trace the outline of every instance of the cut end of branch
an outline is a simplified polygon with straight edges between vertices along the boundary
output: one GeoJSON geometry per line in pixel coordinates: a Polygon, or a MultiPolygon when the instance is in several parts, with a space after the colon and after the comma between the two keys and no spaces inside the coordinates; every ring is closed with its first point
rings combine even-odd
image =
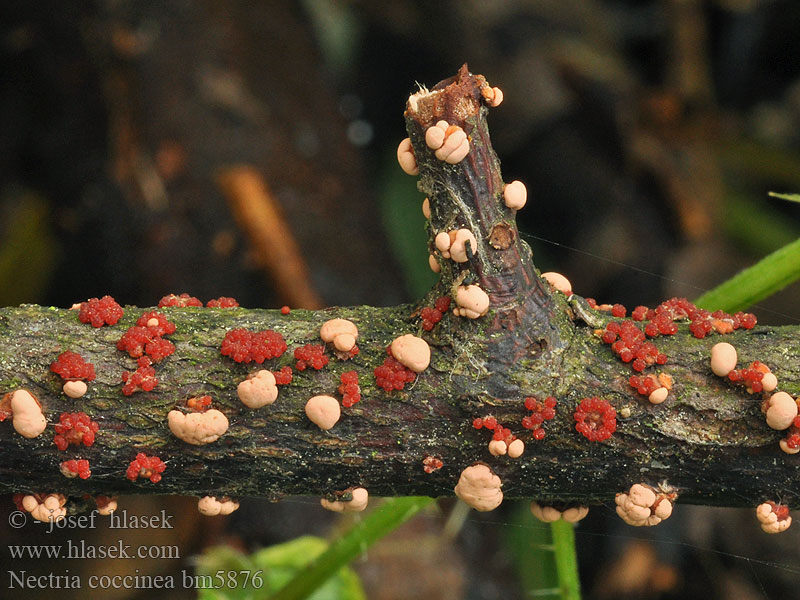
{"type": "Polygon", "coordinates": [[[481,89],[489,86],[484,76],[470,74],[466,62],[456,75],[438,83],[430,90],[424,88],[409,97],[406,106],[406,114],[416,120],[425,129],[440,120],[445,120],[449,123],[463,126],[468,118],[477,114],[481,108],[482,100],[481,89]]]}

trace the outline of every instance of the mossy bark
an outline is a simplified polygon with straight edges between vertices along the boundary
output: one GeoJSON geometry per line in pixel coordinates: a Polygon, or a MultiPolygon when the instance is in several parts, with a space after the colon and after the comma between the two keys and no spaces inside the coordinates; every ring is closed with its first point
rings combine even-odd
{"type": "MultiPolygon", "coordinates": [[[[122,371],[135,369],[134,361],[115,347],[116,341],[146,308],[128,307],[119,325],[97,329],[79,322],[75,311],[35,306],[0,309],[0,392],[26,388],[38,397],[51,426],[35,440],[21,438],[8,422],[1,425],[0,490],[84,494],[148,493],[278,497],[297,494],[319,495],[361,484],[374,495],[450,495],[462,469],[478,461],[487,462],[503,481],[505,497],[533,497],[546,501],[608,502],[634,482],[667,482],[678,490],[682,502],[736,506],[778,497],[792,505],[799,491],[800,457],[782,454],[777,443],[783,434],[769,430],[760,411],[761,398],[710,373],[709,349],[720,337],[694,339],[684,324],[676,336],[658,338],[657,345],[670,359],[661,369],[675,380],[667,402],[654,407],[626,383],[631,373],[593,333],[608,318],[575,296],[569,300],[545,286],[516,230],[513,212],[504,207],[499,163],[491,148],[480,91],[485,81],[463,69],[456,78],[444,82],[406,107],[406,119],[420,170],[420,187],[431,201],[430,239],[438,232],[466,226],[476,235],[479,248],[465,264],[444,261],[439,285],[417,304],[385,308],[357,307],[291,312],[239,309],[163,308],[176,327],[176,353],[155,366],[159,384],[153,392],[122,396],[122,371]],[[225,332],[236,327],[279,330],[289,345],[288,353],[263,365],[272,370],[294,364],[292,348],[319,342],[319,326],[331,317],[351,318],[359,327],[359,354],[347,362],[334,356],[323,370],[298,372],[273,405],[251,411],[237,400],[236,385],[258,366],[238,364],[219,354],[225,332]],[[406,390],[387,393],[376,386],[373,374],[392,338],[409,332],[424,337],[432,348],[431,365],[406,390]],[[193,447],[172,436],[166,424],[166,413],[190,397],[208,394],[229,418],[230,430],[215,443],[193,447]],[[462,283],[476,283],[490,294],[490,314],[473,321],[448,314],[431,332],[422,331],[419,310],[462,283]],[[362,401],[347,409],[334,429],[323,432],[305,418],[304,403],[315,394],[335,395],[341,373],[354,369],[359,373],[362,401]],[[604,397],[622,413],[616,434],[604,443],[591,443],[575,431],[573,411],[583,397],[604,397]],[[438,161],[424,143],[424,130],[440,119],[461,125],[471,137],[471,154],[456,166],[438,161]],[[74,401],[61,394],[61,380],[48,367],[63,350],[75,350],[95,365],[97,376],[85,397],[74,401]],[[101,424],[95,445],[60,451],[53,444],[53,425],[64,411],[84,411],[101,424]],[[489,432],[472,428],[472,419],[492,414],[526,442],[526,453],[517,460],[489,455],[489,432]],[[525,396],[557,397],[557,417],[546,425],[546,439],[536,442],[520,424],[525,396]],[[168,463],[161,483],[126,480],[125,470],[138,451],[157,455],[168,463]],[[59,472],[60,461],[79,457],[91,460],[91,479],[65,479],[59,472]],[[427,475],[422,468],[426,456],[440,457],[445,466],[427,475]]],[[[759,327],[724,337],[738,348],[741,365],[757,359],[772,367],[784,392],[800,394],[796,327],[759,327]]]]}

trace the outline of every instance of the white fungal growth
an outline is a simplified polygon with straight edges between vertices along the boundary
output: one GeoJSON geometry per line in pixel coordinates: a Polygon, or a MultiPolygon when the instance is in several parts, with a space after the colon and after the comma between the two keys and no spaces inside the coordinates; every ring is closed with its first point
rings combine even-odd
{"type": "Polygon", "coordinates": [[[411,334],[407,334],[394,339],[391,344],[391,352],[394,358],[403,365],[416,373],[422,372],[429,366],[431,356],[430,347],[424,339],[411,334]]]}
{"type": "Polygon", "coordinates": [[[450,250],[451,245],[452,241],[451,237],[448,232],[442,231],[435,236],[434,240],[434,244],[437,249],[441,254],[446,259],[451,257],[450,250]]]}
{"type": "Polygon", "coordinates": [[[332,343],[337,350],[341,352],[349,352],[355,346],[358,335],[358,330],[356,325],[351,321],[339,318],[327,320],[320,329],[320,337],[327,343],[332,343]]]}
{"type": "Polygon", "coordinates": [[[478,286],[474,285],[462,286],[458,287],[455,300],[457,305],[453,310],[454,315],[475,319],[484,315],[488,312],[490,305],[490,300],[488,294],[478,286]]]}
{"type": "Polygon", "coordinates": [[[278,396],[278,390],[275,378],[272,372],[262,369],[253,374],[248,375],[247,379],[239,383],[237,387],[237,394],[241,402],[246,406],[250,408],[255,409],[274,403],[278,396]]]}
{"type": "Polygon", "coordinates": [[[756,516],[763,531],[771,534],[780,533],[789,528],[792,522],[792,518],[787,507],[773,502],[767,502],[760,505],[756,508],[756,516]]]}
{"type": "Polygon", "coordinates": [[[524,452],[525,446],[524,442],[520,439],[514,439],[509,445],[508,443],[507,453],[510,458],[519,458],[524,452]]]}
{"type": "Polygon", "coordinates": [[[796,402],[787,392],[778,392],[770,396],[766,404],[766,421],[769,427],[776,430],[784,430],[789,428],[798,414],[798,407],[796,402]]]}
{"type": "Polygon", "coordinates": [[[230,514],[239,508],[239,503],[226,497],[220,499],[210,496],[205,496],[198,501],[198,509],[201,514],[208,516],[226,515],[230,514]]]}
{"type": "Polygon", "coordinates": [[[402,140],[397,149],[397,159],[400,166],[404,172],[410,175],[419,175],[419,170],[415,156],[414,156],[412,144],[410,138],[406,138],[402,140]]]}
{"type": "Polygon", "coordinates": [[[368,504],[369,495],[367,490],[362,487],[347,489],[345,494],[350,496],[352,499],[348,501],[342,500],[331,501],[324,498],[321,499],[321,504],[325,509],[337,512],[359,512],[364,510],[368,504]]]}
{"type": "Polygon", "coordinates": [[[763,375],[761,382],[762,386],[762,390],[769,393],[773,391],[777,388],[778,382],[777,377],[770,371],[763,375]]]}
{"type": "Polygon", "coordinates": [[[721,342],[714,345],[711,349],[710,365],[713,373],[718,376],[725,377],[735,368],[738,361],[737,352],[734,346],[726,342],[721,342]]]}
{"type": "Polygon", "coordinates": [[[435,151],[435,155],[438,159],[446,162],[450,164],[456,164],[465,158],[469,152],[470,148],[468,136],[460,126],[447,124],[447,121],[440,120],[433,126],[427,129],[425,135],[425,140],[428,147],[435,151]]]}
{"type": "Polygon", "coordinates": [[[502,484],[498,476],[494,474],[490,468],[483,464],[478,464],[465,468],[462,472],[458,482],[454,489],[456,495],[467,504],[476,510],[484,512],[493,510],[501,504],[503,499],[502,484]]]}
{"type": "Polygon", "coordinates": [[[503,192],[503,197],[505,205],[512,210],[520,210],[525,206],[527,199],[527,190],[525,185],[520,181],[516,180],[504,185],[503,192]]]}
{"type": "Polygon", "coordinates": [[[326,395],[319,395],[313,397],[308,400],[305,406],[305,412],[308,418],[322,430],[329,430],[337,423],[341,415],[341,408],[338,401],[333,397],[326,395]]]}
{"type": "Polygon", "coordinates": [[[585,518],[589,511],[588,507],[580,506],[569,507],[562,511],[551,506],[541,505],[534,501],[530,506],[531,513],[539,520],[546,523],[554,522],[560,520],[575,523],[585,518]]]}
{"type": "Polygon", "coordinates": [[[37,398],[25,389],[19,389],[11,394],[10,405],[13,427],[22,436],[30,439],[39,436],[46,428],[47,422],[42,412],[41,405],[37,398]]]}
{"type": "Polygon", "coordinates": [[[171,431],[178,438],[192,445],[203,445],[214,442],[227,431],[229,424],[227,417],[217,409],[211,409],[204,412],[194,412],[186,414],[178,410],[173,410],[168,413],[168,424],[171,431]]]}
{"type": "Polygon", "coordinates": [[[570,281],[562,274],[555,272],[546,272],[541,274],[541,277],[545,279],[554,289],[563,293],[568,297],[572,295],[572,287],[570,281]]]}
{"type": "Polygon", "coordinates": [[[628,493],[617,493],[615,500],[617,514],[628,524],[634,526],[654,526],[670,516],[673,508],[672,500],[674,495],[656,489],[646,484],[633,484],[628,493]]]}
{"type": "Polygon", "coordinates": [[[669,391],[666,387],[658,388],[651,393],[648,398],[649,402],[653,404],[659,404],[664,402],[668,398],[669,391]]]}
{"type": "Polygon", "coordinates": [[[487,85],[481,88],[481,94],[488,106],[492,107],[496,107],[500,105],[504,99],[504,95],[501,89],[497,87],[492,87],[487,84],[487,85]]]}
{"type": "Polygon", "coordinates": [[[501,440],[494,440],[494,439],[489,442],[488,447],[489,452],[494,456],[498,456],[507,455],[508,447],[505,441],[501,440]]]}

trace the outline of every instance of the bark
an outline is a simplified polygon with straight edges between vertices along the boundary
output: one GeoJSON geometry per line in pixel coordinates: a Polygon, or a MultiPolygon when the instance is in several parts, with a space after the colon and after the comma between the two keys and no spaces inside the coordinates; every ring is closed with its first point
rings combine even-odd
{"type": "MultiPolygon", "coordinates": [[[[51,426],[35,440],[22,439],[7,422],[1,426],[0,490],[87,494],[146,493],[281,497],[290,494],[318,495],[361,484],[374,495],[450,495],[462,469],[478,461],[487,462],[503,481],[505,497],[533,497],[546,501],[579,501],[585,504],[607,503],[634,482],[667,482],[678,490],[681,502],[729,506],[750,505],[773,497],[791,505],[797,496],[798,458],[781,453],[777,442],[783,435],[768,428],[760,411],[761,398],[710,373],[709,349],[721,336],[694,339],[684,323],[677,335],[658,338],[658,348],[670,358],[663,368],[675,381],[669,400],[654,407],[627,384],[631,372],[593,332],[609,317],[588,307],[583,298],[552,292],[538,275],[528,246],[519,239],[512,212],[503,205],[500,165],[491,147],[480,89],[486,81],[463,68],[455,78],[445,81],[407,105],[406,122],[420,169],[419,188],[431,199],[430,248],[435,232],[468,227],[478,239],[478,249],[466,264],[445,261],[438,286],[416,304],[386,308],[356,307],[314,311],[294,310],[287,317],[274,310],[180,308],[162,309],[178,327],[171,337],[178,352],[155,366],[159,383],[154,392],[121,395],[121,372],[135,369],[134,361],[114,347],[117,340],[145,309],[130,306],[119,325],[98,329],[79,323],[76,312],[34,305],[0,310],[0,391],[26,388],[39,398],[51,425],[62,411],[85,411],[102,425],[93,447],[57,451],[51,426]],[[253,411],[238,402],[235,385],[256,368],[222,357],[218,348],[230,328],[276,329],[286,338],[290,351],[265,364],[271,370],[293,364],[292,348],[319,341],[319,326],[332,316],[351,319],[359,326],[359,355],[347,362],[334,357],[322,371],[296,373],[292,384],[281,387],[276,404],[253,411]],[[383,361],[386,346],[399,334],[420,334],[432,347],[431,365],[404,391],[387,393],[376,387],[372,370],[383,361]],[[192,447],[169,434],[166,413],[189,397],[208,393],[231,422],[229,431],[215,443],[192,447]],[[490,294],[490,314],[475,321],[448,315],[430,332],[422,331],[418,311],[463,283],[476,283],[490,294]],[[311,395],[335,394],[341,372],[357,369],[363,396],[330,431],[323,432],[305,418],[303,406],[311,395]],[[591,443],[575,431],[573,411],[583,397],[604,397],[628,417],[619,419],[617,433],[604,443],[591,443]],[[64,350],[76,350],[96,366],[97,376],[84,399],[67,400],[48,365],[64,350]],[[424,131],[440,119],[462,126],[471,138],[470,154],[454,166],[437,160],[425,144],[424,131]],[[472,428],[472,419],[492,414],[527,443],[522,458],[492,457],[487,450],[490,433],[472,428]],[[525,396],[558,397],[557,417],[546,425],[546,439],[536,442],[520,424],[525,396]],[[159,484],[125,479],[127,465],[139,451],[160,456],[168,466],[159,484]],[[57,468],[62,459],[89,458],[93,475],[89,480],[65,479],[57,468]],[[445,466],[427,475],[422,469],[426,456],[440,457],[445,466]]],[[[724,336],[739,350],[740,365],[758,359],[773,368],[782,391],[798,394],[796,327],[758,327],[724,336]]]]}

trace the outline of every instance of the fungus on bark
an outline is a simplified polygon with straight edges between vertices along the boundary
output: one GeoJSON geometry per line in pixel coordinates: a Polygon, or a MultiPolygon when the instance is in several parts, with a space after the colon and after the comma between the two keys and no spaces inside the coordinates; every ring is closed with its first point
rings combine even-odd
{"type": "Polygon", "coordinates": [[[26,438],[33,438],[37,437],[46,429],[47,423],[46,419],[43,414],[41,404],[35,396],[25,389],[21,389],[11,393],[10,399],[10,408],[13,426],[16,432],[26,438]]]}
{"type": "Polygon", "coordinates": [[[466,468],[462,471],[457,484],[454,489],[455,494],[463,501],[476,510],[483,512],[494,510],[501,504],[503,499],[502,484],[500,479],[486,464],[476,464],[466,468]]]}
{"type": "Polygon", "coordinates": [[[205,516],[209,516],[228,515],[235,511],[239,508],[239,503],[227,497],[204,496],[198,500],[198,511],[205,516]]]}
{"type": "Polygon", "coordinates": [[[325,395],[318,395],[309,399],[305,406],[305,412],[308,418],[322,430],[329,430],[337,423],[341,415],[341,409],[339,403],[335,398],[325,395]]]}
{"type": "Polygon", "coordinates": [[[278,398],[278,391],[275,377],[273,373],[267,370],[262,369],[250,375],[243,381],[238,384],[237,389],[237,394],[240,401],[249,408],[256,409],[273,403],[278,398]]]}
{"type": "Polygon", "coordinates": [[[336,512],[359,512],[364,510],[368,504],[369,495],[367,490],[361,486],[356,488],[350,488],[341,492],[337,492],[327,497],[321,498],[321,506],[328,510],[336,512]]]}
{"type": "Polygon", "coordinates": [[[193,412],[186,414],[179,410],[173,410],[168,413],[168,425],[171,432],[180,439],[192,445],[205,445],[216,441],[227,431],[229,424],[227,417],[220,411],[216,409],[211,409],[204,412],[193,412]]]}

